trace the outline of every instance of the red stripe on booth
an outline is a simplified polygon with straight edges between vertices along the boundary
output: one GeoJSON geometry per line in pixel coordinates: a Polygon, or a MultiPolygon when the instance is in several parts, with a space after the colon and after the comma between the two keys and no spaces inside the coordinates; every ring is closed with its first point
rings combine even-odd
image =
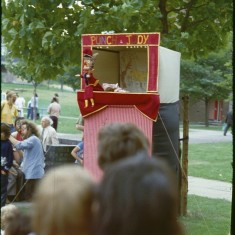
{"type": "Polygon", "coordinates": [[[152,128],[153,124],[152,120],[146,117],[139,112],[134,106],[130,105],[125,106],[121,105],[110,105],[105,109],[101,112],[96,113],[96,115],[92,115],[85,117],[84,140],[84,166],[94,177],[98,182],[102,176],[102,172],[99,168],[97,162],[97,137],[99,129],[106,125],[110,123],[117,122],[129,122],[134,124],[141,129],[149,140],[150,144],[150,153],[151,155],[152,143],[152,128]]]}
{"type": "Polygon", "coordinates": [[[155,92],[158,91],[158,70],[159,66],[158,65],[159,61],[158,56],[158,47],[156,46],[149,46],[149,49],[148,54],[149,52],[148,58],[149,62],[148,63],[148,80],[147,85],[148,83],[148,87],[147,91],[151,92],[155,92]]]}

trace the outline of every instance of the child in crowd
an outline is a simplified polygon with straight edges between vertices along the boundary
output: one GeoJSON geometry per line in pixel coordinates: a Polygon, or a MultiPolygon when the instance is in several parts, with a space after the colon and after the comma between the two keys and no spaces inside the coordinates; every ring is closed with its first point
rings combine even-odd
{"type": "Polygon", "coordinates": [[[76,159],[75,162],[76,163],[78,164],[79,162],[83,167],[83,156],[84,142],[82,141],[80,141],[76,147],[72,150],[71,155],[76,159]]]}
{"type": "Polygon", "coordinates": [[[121,123],[117,122],[115,123],[111,123],[106,125],[99,130],[98,137],[98,159],[97,159],[100,169],[104,170],[108,166],[115,162],[130,156],[135,156],[135,154],[142,151],[148,153],[149,149],[149,141],[141,129],[140,129],[135,125],[131,123],[121,123]]]}
{"type": "MultiPolygon", "coordinates": [[[[13,164],[9,171],[8,179],[7,198],[9,201],[18,200],[16,201],[23,199],[22,197],[23,195],[23,191],[21,191],[22,193],[17,196],[17,198],[14,197],[16,196],[18,191],[20,190],[23,185],[24,179],[24,175],[20,167],[21,163],[23,159],[23,151],[21,150],[16,150],[14,147],[13,149],[13,154],[14,158],[13,160],[13,164]]],[[[15,129],[16,131],[11,134],[11,135],[19,141],[21,141],[23,140],[21,132],[21,121],[25,119],[24,117],[17,117],[15,120],[15,129]]]]}
{"type": "Polygon", "coordinates": [[[5,230],[9,227],[12,220],[14,220],[19,216],[20,212],[19,208],[12,204],[7,204],[9,205],[6,205],[2,207],[1,208],[1,234],[4,234],[5,230]]]}
{"type": "Polygon", "coordinates": [[[13,163],[13,148],[11,143],[9,140],[11,133],[10,127],[6,124],[5,123],[1,123],[1,207],[5,206],[6,202],[7,195],[8,177],[9,169],[12,167],[13,163]]]}

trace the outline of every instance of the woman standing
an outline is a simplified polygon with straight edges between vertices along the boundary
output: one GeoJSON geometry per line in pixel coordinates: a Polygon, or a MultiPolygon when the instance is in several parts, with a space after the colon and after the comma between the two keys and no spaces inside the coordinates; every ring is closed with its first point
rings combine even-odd
{"type": "Polygon", "coordinates": [[[15,132],[14,123],[14,119],[18,116],[18,112],[17,108],[14,104],[16,100],[16,96],[15,92],[11,91],[9,91],[6,96],[7,100],[2,102],[1,105],[1,121],[2,123],[6,123],[10,128],[11,130],[11,134],[14,130],[15,132]]]}
{"type": "Polygon", "coordinates": [[[34,191],[35,188],[38,182],[44,175],[44,168],[45,164],[44,159],[44,155],[42,145],[40,140],[38,131],[37,126],[33,123],[26,120],[22,120],[21,123],[21,131],[23,139],[23,141],[19,141],[12,136],[11,135],[9,139],[13,145],[14,145],[17,150],[23,150],[24,152],[23,160],[21,165],[23,173],[24,173],[27,183],[25,187],[25,199],[29,201],[30,201],[33,195],[34,191]]]}

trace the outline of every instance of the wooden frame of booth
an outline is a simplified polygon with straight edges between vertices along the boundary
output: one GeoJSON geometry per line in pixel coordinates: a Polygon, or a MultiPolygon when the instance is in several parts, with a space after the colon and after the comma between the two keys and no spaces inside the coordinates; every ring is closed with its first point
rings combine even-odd
{"type": "MultiPolygon", "coordinates": [[[[96,34],[82,35],[82,52],[86,47],[99,54],[96,59],[94,75],[101,83],[118,83],[121,87],[131,91],[127,93],[120,93],[101,91],[94,91],[95,106],[84,108],[84,82],[81,78],[81,85],[82,89],[77,92],[77,99],[81,114],[83,115],[85,124],[84,131],[84,167],[88,169],[97,180],[101,177],[102,173],[97,164],[97,135],[100,128],[105,125],[112,122],[128,122],[136,124],[145,134],[149,140],[151,146],[152,144],[152,131],[153,121],[156,121],[158,113],[160,102],[158,91],[159,57],[158,52],[160,41],[160,33],[128,33],[126,34],[96,34]],[[122,75],[126,68],[125,76],[122,75]]],[[[82,64],[81,68],[83,68],[83,59],[82,64]]]]}

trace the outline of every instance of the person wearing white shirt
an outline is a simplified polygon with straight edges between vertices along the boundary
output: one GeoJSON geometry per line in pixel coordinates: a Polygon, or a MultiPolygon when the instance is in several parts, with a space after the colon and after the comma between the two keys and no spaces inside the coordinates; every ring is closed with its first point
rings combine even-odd
{"type": "Polygon", "coordinates": [[[47,152],[47,146],[54,145],[59,145],[59,141],[56,130],[51,126],[53,122],[50,117],[46,116],[41,119],[41,125],[38,126],[39,131],[41,140],[42,142],[44,152],[47,152]]]}
{"type": "Polygon", "coordinates": [[[35,93],[35,94],[31,99],[31,120],[36,119],[38,111],[38,105],[39,99],[37,93],[35,93]],[[35,108],[35,112],[34,110],[35,108]]]}
{"type": "Polygon", "coordinates": [[[25,107],[25,100],[24,98],[20,96],[16,93],[17,98],[16,99],[15,104],[18,110],[19,114],[20,117],[24,117],[24,112],[23,108],[25,107]]]}

